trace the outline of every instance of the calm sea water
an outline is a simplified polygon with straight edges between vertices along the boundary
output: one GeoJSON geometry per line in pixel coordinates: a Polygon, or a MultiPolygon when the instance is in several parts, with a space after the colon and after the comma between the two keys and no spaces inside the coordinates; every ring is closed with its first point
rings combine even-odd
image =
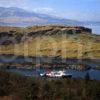
{"type": "Polygon", "coordinates": [[[100,25],[86,25],[85,27],[91,28],[94,35],[95,34],[99,34],[100,36],[100,25]]]}

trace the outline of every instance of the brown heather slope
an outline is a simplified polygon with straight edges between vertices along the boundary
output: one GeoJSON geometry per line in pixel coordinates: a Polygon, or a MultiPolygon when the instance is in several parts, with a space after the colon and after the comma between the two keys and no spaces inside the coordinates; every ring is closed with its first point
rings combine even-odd
{"type": "Polygon", "coordinates": [[[84,58],[99,59],[100,57],[100,35],[93,35],[91,29],[85,28],[86,27],[74,26],[60,26],[48,25],[46,26],[36,26],[23,28],[13,27],[0,27],[0,54],[13,54],[17,55],[34,56],[44,56],[53,57],[57,56],[65,58],[84,58]]]}

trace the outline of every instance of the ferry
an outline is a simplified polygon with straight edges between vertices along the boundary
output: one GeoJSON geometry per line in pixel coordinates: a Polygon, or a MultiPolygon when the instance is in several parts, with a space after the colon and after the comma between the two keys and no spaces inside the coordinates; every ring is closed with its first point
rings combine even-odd
{"type": "Polygon", "coordinates": [[[40,76],[43,77],[51,77],[51,78],[55,77],[60,78],[61,77],[65,78],[70,77],[71,79],[72,75],[73,74],[66,74],[65,71],[50,71],[48,72],[40,73],[40,76]]]}

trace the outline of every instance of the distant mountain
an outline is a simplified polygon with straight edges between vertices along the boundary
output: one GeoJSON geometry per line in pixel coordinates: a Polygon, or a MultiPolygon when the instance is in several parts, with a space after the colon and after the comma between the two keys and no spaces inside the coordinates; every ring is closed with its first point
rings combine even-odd
{"type": "Polygon", "coordinates": [[[7,26],[5,25],[10,26],[30,26],[40,24],[38,25],[49,24],[57,24],[72,25],[80,25],[84,23],[78,21],[67,19],[62,18],[49,15],[36,13],[34,12],[30,12],[20,8],[12,7],[7,8],[3,7],[0,7],[0,25],[3,26],[7,26]]]}
{"type": "Polygon", "coordinates": [[[89,25],[99,25],[100,27],[100,21],[87,21],[85,22],[84,23],[84,24],[89,25]]]}

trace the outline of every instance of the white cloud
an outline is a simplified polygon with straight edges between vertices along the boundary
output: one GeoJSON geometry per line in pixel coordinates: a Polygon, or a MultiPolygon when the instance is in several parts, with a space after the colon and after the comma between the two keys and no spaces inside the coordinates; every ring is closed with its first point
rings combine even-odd
{"type": "MultiPolygon", "coordinates": [[[[0,0],[0,4],[8,4],[13,3],[11,4],[19,3],[21,1],[19,0],[0,0]]],[[[22,1],[23,1],[24,0],[22,0],[22,1]]]]}
{"type": "Polygon", "coordinates": [[[12,6],[25,5],[25,1],[28,1],[26,0],[0,0],[0,6],[7,7],[12,6]]]}
{"type": "Polygon", "coordinates": [[[53,14],[57,12],[52,8],[48,7],[44,7],[42,8],[37,8],[33,9],[34,12],[43,13],[49,14],[53,13],[53,14]]]}

